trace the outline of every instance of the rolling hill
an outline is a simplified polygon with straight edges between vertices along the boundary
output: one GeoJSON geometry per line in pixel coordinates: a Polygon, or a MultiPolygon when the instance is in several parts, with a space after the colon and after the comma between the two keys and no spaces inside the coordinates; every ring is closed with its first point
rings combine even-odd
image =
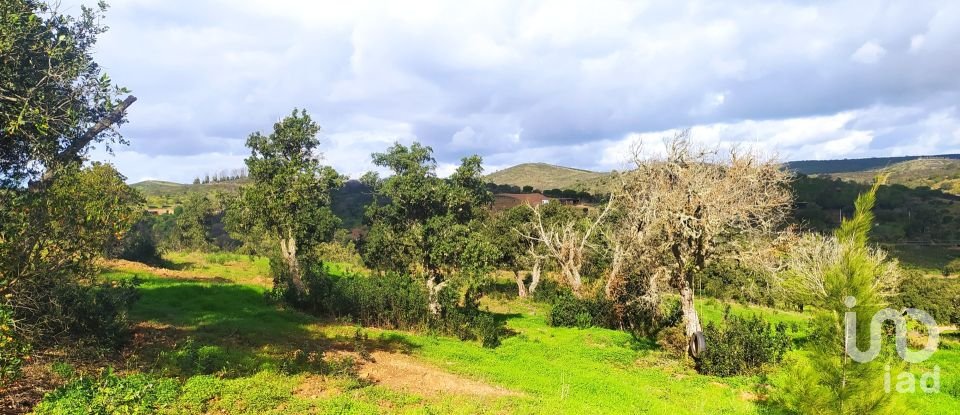
{"type": "Polygon", "coordinates": [[[889,173],[888,181],[892,184],[899,184],[914,188],[925,187],[941,190],[946,193],[960,195],[960,159],[934,157],[936,158],[922,158],[905,161],[881,168],[854,172],[841,172],[829,174],[829,176],[862,183],[868,183],[881,172],[889,173]]]}
{"type": "Polygon", "coordinates": [[[529,185],[538,190],[563,189],[569,189],[594,193],[605,193],[610,181],[610,173],[605,173],[560,166],[543,163],[525,163],[491,173],[485,177],[486,181],[500,185],[525,186],[529,185]]]}
{"type": "Polygon", "coordinates": [[[960,160],[960,154],[947,154],[943,155],[921,156],[886,157],[870,158],[826,160],[804,160],[787,162],[786,166],[790,169],[796,172],[809,175],[857,172],[882,169],[898,163],[920,159],[934,158],[960,160]]]}

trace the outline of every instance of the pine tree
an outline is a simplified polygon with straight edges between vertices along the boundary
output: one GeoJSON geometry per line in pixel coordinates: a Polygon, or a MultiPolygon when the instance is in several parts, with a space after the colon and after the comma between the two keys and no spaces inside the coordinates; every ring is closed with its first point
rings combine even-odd
{"type": "Polygon", "coordinates": [[[872,211],[876,197],[876,193],[884,178],[880,177],[871,189],[856,199],[854,217],[843,221],[833,238],[819,239],[824,243],[817,249],[820,265],[787,277],[785,287],[803,292],[803,296],[820,311],[813,320],[805,357],[801,357],[774,382],[777,387],[772,399],[789,411],[798,413],[837,414],[881,414],[899,412],[893,395],[887,392],[884,381],[888,368],[895,367],[892,350],[885,348],[875,360],[863,363],[857,362],[847,355],[845,340],[845,315],[849,312],[856,313],[858,350],[866,350],[870,340],[870,321],[877,312],[886,307],[886,299],[893,294],[898,275],[896,262],[887,260],[883,252],[869,246],[869,234],[874,218],[872,211]]]}

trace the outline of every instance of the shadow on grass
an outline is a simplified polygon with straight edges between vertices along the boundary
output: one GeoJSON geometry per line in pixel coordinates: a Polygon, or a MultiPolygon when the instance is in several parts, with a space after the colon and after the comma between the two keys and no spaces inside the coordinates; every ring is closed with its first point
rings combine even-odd
{"type": "Polygon", "coordinates": [[[135,329],[131,353],[139,364],[171,375],[184,376],[216,373],[224,377],[246,376],[261,370],[272,369],[290,373],[328,374],[352,363],[339,360],[359,358],[376,351],[410,353],[417,347],[400,334],[384,333],[378,336],[359,336],[352,327],[339,327],[333,330],[322,330],[324,321],[271,302],[263,289],[237,284],[204,284],[165,279],[149,279],[141,287],[141,298],[131,311],[131,318],[138,323],[135,329]]]}

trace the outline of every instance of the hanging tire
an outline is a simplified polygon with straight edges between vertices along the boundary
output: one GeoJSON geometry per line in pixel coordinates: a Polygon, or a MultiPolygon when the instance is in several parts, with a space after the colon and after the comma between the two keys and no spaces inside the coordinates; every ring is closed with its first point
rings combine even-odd
{"type": "Polygon", "coordinates": [[[700,358],[706,350],[706,342],[705,337],[702,331],[696,331],[691,337],[689,343],[689,354],[695,359],[700,358]]]}

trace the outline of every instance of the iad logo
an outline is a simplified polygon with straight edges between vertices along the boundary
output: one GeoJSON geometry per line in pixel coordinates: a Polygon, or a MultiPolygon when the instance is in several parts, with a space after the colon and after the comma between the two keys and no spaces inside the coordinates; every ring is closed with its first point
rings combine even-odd
{"type": "MultiPolygon", "coordinates": [[[[847,355],[857,362],[864,363],[871,362],[880,354],[883,336],[882,329],[885,322],[893,322],[895,326],[895,340],[897,354],[905,361],[911,363],[919,363],[928,359],[937,351],[939,343],[939,327],[934,318],[924,311],[911,308],[906,309],[902,313],[890,308],[885,308],[877,312],[873,317],[870,324],[870,341],[869,348],[865,351],[860,350],[857,344],[857,312],[845,312],[845,348],[847,355]],[[927,334],[927,341],[922,350],[914,351],[908,350],[907,325],[906,315],[925,325],[927,334]]],[[[919,380],[920,389],[927,393],[934,393],[939,392],[940,384],[940,368],[936,365],[932,372],[922,374],[919,380]]],[[[897,375],[896,389],[898,393],[915,393],[918,384],[916,376],[909,372],[903,372],[897,375]]],[[[887,393],[891,392],[891,378],[890,367],[886,366],[885,389],[887,393]]],[[[847,297],[844,302],[848,309],[852,309],[858,303],[854,297],[847,297]]]]}

